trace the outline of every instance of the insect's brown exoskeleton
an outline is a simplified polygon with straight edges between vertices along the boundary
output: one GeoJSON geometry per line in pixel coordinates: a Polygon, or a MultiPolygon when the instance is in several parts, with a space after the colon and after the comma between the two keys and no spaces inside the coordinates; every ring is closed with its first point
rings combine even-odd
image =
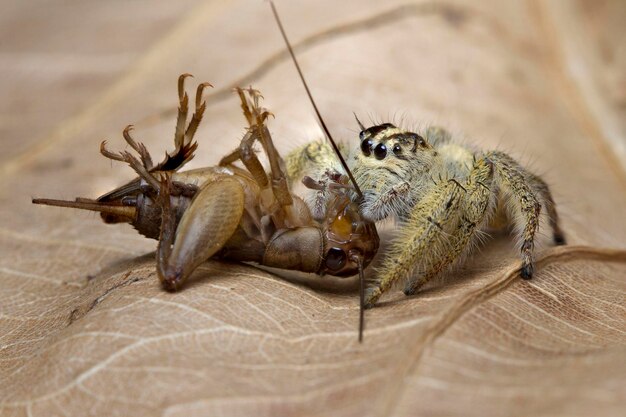
{"type": "MultiPolygon", "coordinates": [[[[346,176],[329,170],[318,182],[305,177],[305,184],[324,194],[323,207],[316,207],[313,213],[302,199],[292,193],[289,187],[290,180],[283,171],[284,162],[274,145],[265,121],[271,113],[260,106],[260,93],[252,89],[236,89],[249,127],[238,147],[220,161],[219,166],[180,171],[181,167],[193,158],[197,144],[193,139],[206,107],[202,94],[208,83],[198,85],[195,100],[195,110],[188,125],[189,98],[184,89],[184,82],[188,74],[182,74],[178,81],[179,108],[175,134],[175,150],[167,155],[161,163],[155,164],[143,144],[135,141],[130,134],[131,125],[124,130],[123,137],[137,155],[127,151],[116,153],[108,150],[104,141],[101,146],[101,153],[108,158],[126,163],[137,173],[138,178],[94,200],[79,197],[74,201],[34,199],[33,203],[98,211],[106,223],[131,223],[142,235],[159,240],[156,255],[157,274],[167,290],[178,290],[198,266],[210,258],[252,262],[278,268],[344,277],[359,274],[363,283],[363,271],[377,252],[379,240],[374,223],[362,219],[357,205],[349,197],[353,187],[346,176]],[[252,147],[259,142],[268,159],[270,168],[267,172],[252,147]]],[[[361,311],[360,337],[364,325],[361,311]]]]}
{"type": "MultiPolygon", "coordinates": [[[[367,284],[365,299],[366,307],[372,307],[383,293],[399,280],[406,279],[405,294],[413,294],[433,278],[441,275],[465,257],[484,231],[494,225],[511,224],[521,243],[521,278],[530,279],[534,271],[534,248],[541,212],[545,212],[552,230],[554,243],[558,245],[565,244],[565,237],[559,225],[555,204],[548,186],[542,179],[525,168],[507,154],[499,151],[477,151],[470,147],[455,142],[447,131],[438,127],[430,127],[419,133],[407,131],[388,123],[367,127],[360,125],[359,146],[354,148],[347,161],[364,196],[360,206],[363,217],[373,222],[390,217],[397,219],[397,227],[389,248],[382,256],[383,262],[377,269],[374,280],[367,284]]],[[[329,150],[325,144],[313,143],[296,150],[286,158],[292,163],[289,169],[295,173],[318,161],[314,157],[306,156],[306,163],[302,155],[310,154],[317,155],[321,165],[327,166],[329,150]]]]}

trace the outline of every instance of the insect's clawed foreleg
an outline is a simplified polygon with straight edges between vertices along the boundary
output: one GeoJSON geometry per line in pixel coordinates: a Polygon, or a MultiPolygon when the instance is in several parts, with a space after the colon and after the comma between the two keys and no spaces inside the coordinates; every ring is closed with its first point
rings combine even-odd
{"type": "Polygon", "coordinates": [[[191,120],[187,126],[187,119],[189,103],[189,98],[184,88],[184,80],[192,75],[184,73],[178,79],[178,93],[179,103],[177,121],[174,139],[175,149],[172,153],[168,153],[162,162],[155,167],[151,156],[143,143],[135,141],[131,135],[132,125],[127,126],[123,132],[123,136],[128,145],[139,155],[139,159],[127,151],[117,153],[109,151],[106,147],[106,141],[101,142],[100,153],[109,159],[128,163],[156,192],[159,188],[159,181],[152,173],[158,171],[176,171],[193,158],[197,143],[193,142],[193,138],[202,119],[206,106],[206,101],[202,100],[203,90],[212,85],[208,83],[202,83],[197,86],[195,101],[195,110],[191,120]]]}
{"type": "Polygon", "coordinates": [[[189,98],[187,93],[184,88],[185,79],[192,76],[191,74],[185,73],[178,77],[178,90],[179,104],[178,109],[176,126],[174,139],[175,149],[180,149],[184,144],[185,132],[188,113],[188,108],[189,98]]]}
{"type": "Polygon", "coordinates": [[[263,97],[259,91],[251,88],[244,90],[238,87],[236,90],[240,98],[244,115],[250,124],[250,128],[256,130],[257,138],[265,151],[270,165],[270,171],[272,187],[275,197],[281,206],[287,206],[293,203],[286,176],[283,171],[284,162],[275,147],[268,129],[265,124],[266,119],[273,114],[260,105],[260,101],[263,97]]]}
{"type": "Polygon", "coordinates": [[[128,125],[123,132],[123,136],[126,141],[139,155],[141,159],[142,163],[146,170],[150,171],[153,167],[153,162],[151,157],[148,151],[143,143],[137,142],[131,137],[130,132],[133,128],[133,125],[128,125]]]}
{"type": "Polygon", "coordinates": [[[194,150],[197,144],[192,144],[193,139],[205,112],[206,108],[206,101],[202,100],[203,92],[206,87],[213,87],[210,83],[205,82],[198,85],[196,92],[195,101],[195,110],[191,120],[185,131],[183,143],[183,147],[189,147],[194,146],[194,150]]]}
{"type": "Polygon", "coordinates": [[[327,169],[320,179],[316,180],[309,176],[304,176],[302,182],[306,188],[317,191],[310,205],[312,217],[319,221],[323,221],[327,215],[328,202],[332,200],[331,194],[341,191],[354,190],[353,186],[349,181],[349,177],[331,169],[327,169]]]}
{"type": "Polygon", "coordinates": [[[289,216],[287,207],[294,203],[288,186],[288,182],[283,170],[284,162],[275,148],[269,131],[264,123],[271,114],[268,110],[260,106],[261,93],[251,88],[246,89],[236,88],[235,90],[239,96],[244,115],[250,126],[239,147],[223,158],[220,162],[221,166],[229,165],[240,160],[252,175],[263,190],[270,185],[279,210],[275,214],[274,219],[278,226],[283,224],[285,220],[289,216]],[[262,147],[266,154],[270,165],[270,177],[266,172],[255,153],[253,147],[256,141],[260,142],[262,147]]]}
{"type": "MultiPolygon", "coordinates": [[[[146,163],[150,164],[152,160],[141,155],[142,161],[127,151],[123,151],[116,153],[109,151],[106,147],[106,141],[103,141],[100,147],[100,151],[102,155],[110,159],[127,163],[132,168],[154,191],[158,191],[159,187],[159,182],[150,172],[150,165],[146,166],[146,163]]],[[[124,136],[130,138],[128,132],[132,126],[128,126],[124,131],[124,136]]],[[[140,149],[146,150],[145,149],[142,144],[140,149]]]]}
{"type": "Polygon", "coordinates": [[[206,102],[202,98],[205,87],[212,87],[211,83],[202,83],[198,85],[195,98],[195,109],[191,120],[187,126],[187,120],[189,108],[189,97],[185,90],[184,85],[185,79],[192,76],[186,73],[179,76],[178,83],[178,91],[179,105],[174,140],[175,149],[171,153],[167,153],[165,159],[154,168],[154,170],[165,171],[175,171],[179,169],[193,158],[198,145],[193,139],[205,112],[206,108],[206,102]]]}

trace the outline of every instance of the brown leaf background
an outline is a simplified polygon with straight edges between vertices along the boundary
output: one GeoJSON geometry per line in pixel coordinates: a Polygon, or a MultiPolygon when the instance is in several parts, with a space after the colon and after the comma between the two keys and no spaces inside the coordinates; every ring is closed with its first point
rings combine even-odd
{"type": "Polygon", "coordinates": [[[75,1],[59,3],[36,0],[29,2],[2,2],[0,16],[0,135],[3,144],[0,159],[0,416],[140,416],[327,415],[350,416],[621,415],[626,397],[626,273],[626,139],[626,51],[624,47],[626,8],[622,1],[456,1],[407,3],[396,1],[282,2],[278,4],[307,76],[332,132],[348,141],[356,135],[352,112],[375,120],[402,117],[414,124],[441,123],[481,147],[505,149],[543,174],[553,188],[571,246],[542,249],[536,278],[527,283],[516,277],[517,254],[508,236],[495,236],[461,271],[411,299],[396,291],[368,314],[365,344],[357,344],[357,295],[352,284],[334,290],[312,282],[290,282],[251,266],[211,262],[200,268],[185,291],[172,295],[159,289],[152,254],[156,243],[141,238],[131,228],[104,226],[94,214],[31,206],[31,196],[63,198],[98,195],[130,178],[130,171],[97,155],[98,142],[105,137],[121,147],[121,128],[135,122],[137,136],[157,155],[170,147],[174,128],[175,82],[179,73],[190,72],[218,87],[211,94],[194,167],[215,164],[242,136],[244,123],[230,86],[255,84],[276,116],[270,127],[282,153],[319,136],[318,127],[264,1],[75,1]]]}

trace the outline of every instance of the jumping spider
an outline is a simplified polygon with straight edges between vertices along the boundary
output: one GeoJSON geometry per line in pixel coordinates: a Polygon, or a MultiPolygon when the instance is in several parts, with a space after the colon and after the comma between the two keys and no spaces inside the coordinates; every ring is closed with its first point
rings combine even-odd
{"type": "MultiPolygon", "coordinates": [[[[534,269],[534,249],[541,209],[545,209],[557,245],[565,244],[564,234],[559,226],[556,208],[548,186],[540,177],[530,172],[508,155],[499,151],[482,152],[454,142],[446,130],[436,127],[428,128],[420,134],[404,130],[387,123],[365,128],[357,118],[360,128],[360,145],[351,152],[348,163],[364,195],[360,210],[366,220],[377,221],[394,216],[398,221],[397,231],[372,282],[367,285],[365,296],[366,307],[372,307],[384,292],[402,277],[408,280],[403,292],[408,295],[413,294],[431,279],[444,273],[452,265],[461,261],[486,227],[498,223],[512,223],[521,242],[521,264],[520,275],[525,279],[531,279],[534,269]]],[[[311,166],[327,167],[332,163],[330,150],[320,143],[312,143],[296,150],[287,159],[289,172],[301,171],[311,166]]]]}

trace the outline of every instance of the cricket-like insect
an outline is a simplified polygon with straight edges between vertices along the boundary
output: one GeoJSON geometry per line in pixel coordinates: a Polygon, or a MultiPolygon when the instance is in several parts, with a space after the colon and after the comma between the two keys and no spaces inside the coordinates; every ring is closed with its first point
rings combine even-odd
{"type": "MultiPolygon", "coordinates": [[[[195,100],[195,112],[187,126],[189,96],[184,90],[184,80],[190,74],[182,74],[178,80],[179,107],[175,135],[175,150],[156,166],[144,145],[131,138],[129,125],[122,133],[126,141],[140,158],[127,151],[116,153],[107,150],[105,141],[101,145],[101,153],[109,159],[125,162],[138,174],[138,178],[94,200],[82,198],[71,201],[47,199],[33,199],[33,203],[98,211],[106,223],[130,223],[144,236],[158,240],[156,255],[158,275],[165,289],[177,290],[200,264],[211,258],[253,262],[267,266],[337,276],[351,276],[358,273],[363,283],[363,271],[377,252],[379,240],[374,223],[362,220],[357,204],[349,200],[350,186],[346,176],[329,171],[321,182],[305,178],[305,184],[329,196],[323,208],[312,213],[304,201],[291,192],[283,170],[284,162],[275,147],[265,123],[270,113],[260,106],[261,93],[252,89],[236,89],[249,127],[239,146],[220,161],[219,166],[183,171],[178,170],[193,158],[197,144],[193,139],[206,107],[202,94],[208,83],[198,85],[195,100]],[[252,147],[256,142],[260,143],[269,161],[269,174],[265,170],[252,147]],[[242,163],[245,169],[232,165],[238,161],[242,163]]],[[[363,284],[361,288],[360,341],[363,327],[363,284]]]]}

